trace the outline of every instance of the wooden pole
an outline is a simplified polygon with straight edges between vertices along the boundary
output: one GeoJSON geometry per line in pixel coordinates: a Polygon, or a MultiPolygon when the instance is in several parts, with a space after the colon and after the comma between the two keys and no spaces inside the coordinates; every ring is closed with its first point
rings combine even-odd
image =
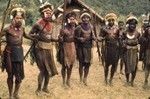
{"type": "MultiPolygon", "coordinates": [[[[9,0],[6,8],[3,13],[2,19],[1,30],[0,32],[1,32],[2,32],[4,27],[7,16],[9,7],[10,7],[11,1],[12,0],[9,0]]],[[[1,40],[2,34],[0,33],[0,51],[0,55],[2,55],[1,46],[1,40]]]]}
{"type": "Polygon", "coordinates": [[[64,4],[63,9],[64,10],[63,15],[62,24],[62,28],[66,27],[65,26],[65,22],[66,12],[67,0],[64,0],[64,4]]]}

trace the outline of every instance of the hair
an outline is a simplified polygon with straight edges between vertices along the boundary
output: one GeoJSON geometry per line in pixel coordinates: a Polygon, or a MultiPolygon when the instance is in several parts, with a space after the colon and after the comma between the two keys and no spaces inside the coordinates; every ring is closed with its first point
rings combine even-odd
{"type": "Polygon", "coordinates": [[[135,19],[131,19],[127,21],[126,24],[130,24],[131,22],[135,22],[133,23],[138,24],[137,20],[135,19]]]}
{"type": "Polygon", "coordinates": [[[41,8],[39,8],[39,12],[42,13],[43,10],[47,8],[51,8],[49,9],[53,10],[52,5],[47,5],[41,8]]]}
{"type": "Polygon", "coordinates": [[[72,11],[72,12],[67,13],[65,19],[66,23],[67,22],[68,18],[72,17],[76,18],[77,14],[76,16],[76,13],[72,11]]]}
{"type": "MultiPolygon", "coordinates": [[[[15,18],[18,12],[16,11],[15,10],[12,14],[13,18],[15,18]]],[[[25,13],[22,13],[21,15],[24,19],[25,17],[25,13]]]]}
{"type": "Polygon", "coordinates": [[[118,21],[118,23],[125,23],[122,21],[118,21]]]}

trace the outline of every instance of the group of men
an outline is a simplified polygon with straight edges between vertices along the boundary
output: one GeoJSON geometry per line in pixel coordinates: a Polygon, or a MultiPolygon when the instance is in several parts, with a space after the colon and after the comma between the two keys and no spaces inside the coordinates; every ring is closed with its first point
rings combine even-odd
{"type": "Polygon", "coordinates": [[[52,36],[53,32],[53,24],[51,23],[51,19],[53,12],[53,6],[49,3],[45,3],[38,9],[41,15],[41,19],[38,20],[33,26],[31,30],[27,36],[25,30],[23,26],[23,22],[25,18],[25,10],[19,6],[12,9],[11,14],[13,17],[11,24],[2,31],[1,30],[1,35],[6,37],[6,46],[3,52],[3,63],[2,70],[6,69],[8,75],[7,82],[9,91],[9,95],[10,99],[19,98],[18,92],[19,92],[20,85],[24,77],[24,71],[23,60],[24,60],[22,44],[23,37],[32,40],[33,47],[31,51],[32,57],[35,61],[39,69],[38,82],[38,87],[36,91],[37,94],[40,94],[41,91],[49,93],[48,86],[49,78],[54,76],[58,74],[58,72],[54,61],[53,50],[52,42],[56,42],[59,46],[58,45],[57,59],[62,66],[61,72],[63,83],[64,85],[71,86],[70,81],[73,66],[75,62],[76,58],[79,62],[79,70],[80,82],[87,86],[87,78],[89,73],[89,69],[91,65],[92,51],[92,41],[99,42],[104,42],[102,54],[102,58],[104,62],[105,83],[112,85],[113,77],[116,71],[119,59],[122,59],[121,64],[125,64],[125,73],[127,84],[131,84],[132,86],[136,75],[138,60],[138,44],[144,44],[144,57],[143,61],[145,66],[145,85],[148,85],[148,77],[150,70],[150,38],[150,25],[146,26],[142,35],[137,31],[136,27],[138,23],[138,19],[133,15],[128,17],[126,21],[126,29],[122,29],[123,22],[119,22],[119,26],[115,24],[117,17],[114,13],[110,13],[106,15],[105,20],[105,24],[101,28],[100,32],[99,37],[96,37],[93,30],[93,26],[91,23],[92,17],[88,11],[83,11],[80,16],[81,21],[79,24],[77,21],[77,16],[75,12],[70,12],[66,14],[65,19],[65,25],[60,31],[58,38],[55,38],[52,36]],[[111,68],[110,78],[108,80],[109,66],[113,66],[111,68]],[[15,76],[15,90],[13,87],[14,83],[13,80],[15,76]],[[129,79],[131,73],[131,80],[129,79]]]}

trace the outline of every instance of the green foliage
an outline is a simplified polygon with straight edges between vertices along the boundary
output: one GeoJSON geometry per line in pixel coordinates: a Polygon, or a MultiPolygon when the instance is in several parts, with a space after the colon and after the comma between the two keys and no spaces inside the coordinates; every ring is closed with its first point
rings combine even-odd
{"type": "Polygon", "coordinates": [[[92,8],[98,9],[97,11],[103,15],[104,15],[109,12],[112,11],[116,12],[116,13],[124,15],[128,15],[131,12],[135,13],[134,14],[139,16],[140,15],[147,12],[148,11],[150,11],[150,1],[148,0],[84,0],[85,4],[86,2],[87,4],[92,6],[92,8]]]}
{"type": "MultiPolygon", "coordinates": [[[[112,11],[118,14],[118,15],[125,16],[129,14],[131,12],[136,15],[139,16],[142,14],[147,12],[150,11],[150,1],[148,0],[83,0],[85,3],[95,10],[101,15],[103,16],[107,13],[111,12],[112,11]]],[[[26,7],[25,8],[27,12],[27,17],[26,21],[29,26],[29,24],[32,25],[34,23],[39,16],[38,7],[39,9],[40,3],[38,0],[12,0],[14,4],[15,3],[19,3],[26,7]]],[[[1,16],[3,12],[6,7],[8,0],[0,0],[0,14],[1,16]]],[[[62,0],[42,0],[44,1],[48,1],[54,5],[54,7],[56,7],[64,1],[62,0]]]]}

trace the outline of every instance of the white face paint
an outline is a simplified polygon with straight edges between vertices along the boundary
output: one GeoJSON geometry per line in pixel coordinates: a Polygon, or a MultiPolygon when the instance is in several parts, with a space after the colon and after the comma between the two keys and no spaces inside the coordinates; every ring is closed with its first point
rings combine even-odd
{"type": "Polygon", "coordinates": [[[48,10],[43,12],[44,14],[44,19],[48,21],[51,20],[52,14],[52,10],[48,10]]]}
{"type": "Polygon", "coordinates": [[[50,17],[51,17],[52,13],[52,10],[48,8],[46,9],[44,9],[46,10],[42,12],[44,12],[44,16],[45,18],[50,17]]]}

